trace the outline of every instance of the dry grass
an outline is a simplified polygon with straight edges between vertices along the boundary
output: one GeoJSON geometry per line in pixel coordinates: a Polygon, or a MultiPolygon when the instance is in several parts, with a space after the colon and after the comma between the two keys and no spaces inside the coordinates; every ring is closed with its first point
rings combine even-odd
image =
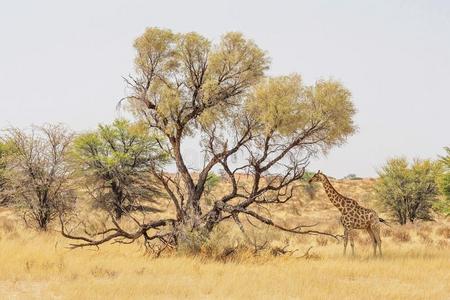
{"type": "MultiPolygon", "coordinates": [[[[2,233],[0,257],[2,264],[0,271],[0,292],[4,299],[58,299],[130,299],[215,298],[244,299],[302,298],[315,299],[445,299],[450,293],[449,280],[450,256],[448,248],[426,247],[417,243],[398,246],[390,242],[384,242],[385,256],[380,260],[371,257],[369,248],[357,244],[357,257],[341,257],[341,244],[331,244],[311,249],[312,259],[293,257],[258,257],[236,262],[224,263],[199,258],[175,256],[155,259],[142,255],[142,250],[135,246],[123,247],[109,245],[98,251],[84,249],[72,251],[63,248],[64,242],[54,234],[23,233],[19,235],[2,233]]],[[[301,254],[306,250],[306,246],[299,246],[302,250],[301,254]]]]}
{"type": "Polygon", "coordinates": [[[402,243],[411,241],[411,236],[409,232],[403,229],[398,229],[400,230],[395,231],[393,235],[393,240],[397,242],[402,243]]]}
{"type": "MultiPolygon", "coordinates": [[[[68,244],[56,232],[40,233],[22,228],[7,210],[2,210],[0,216],[0,299],[169,299],[178,298],[201,299],[420,299],[448,299],[450,294],[450,219],[440,219],[436,222],[421,223],[404,226],[382,227],[384,258],[372,258],[371,244],[364,231],[355,234],[356,257],[342,257],[342,243],[321,237],[295,236],[279,233],[266,228],[248,232],[259,243],[270,239],[272,248],[255,257],[247,249],[227,260],[205,259],[206,255],[195,257],[175,254],[157,259],[145,255],[140,245],[106,245],[99,250],[85,249],[69,250],[64,247],[68,244]],[[289,250],[299,249],[291,256],[274,256],[273,249],[287,244],[289,250]],[[308,255],[303,255],[312,246],[308,255]]],[[[314,200],[301,199],[300,215],[288,209],[278,211],[278,219],[287,223],[306,223],[318,220],[322,229],[338,233],[342,231],[338,224],[338,216],[318,189],[314,200]]],[[[349,192],[355,199],[364,198],[361,202],[372,207],[372,196],[364,196],[366,181],[356,187],[344,182],[349,192]]],[[[227,227],[225,231],[227,243],[236,243],[241,237],[235,227],[227,227]]],[[[204,251],[220,251],[212,246],[204,251]]],[[[223,250],[228,246],[224,241],[223,250]]]]}

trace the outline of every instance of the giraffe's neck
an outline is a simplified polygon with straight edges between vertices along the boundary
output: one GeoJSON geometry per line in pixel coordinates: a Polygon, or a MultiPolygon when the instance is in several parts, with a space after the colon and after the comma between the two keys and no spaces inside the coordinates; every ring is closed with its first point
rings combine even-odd
{"type": "Polygon", "coordinates": [[[332,204],[336,207],[342,212],[344,208],[344,202],[345,198],[337,192],[331,184],[327,177],[324,176],[323,180],[322,181],[323,186],[328,197],[332,204]]]}

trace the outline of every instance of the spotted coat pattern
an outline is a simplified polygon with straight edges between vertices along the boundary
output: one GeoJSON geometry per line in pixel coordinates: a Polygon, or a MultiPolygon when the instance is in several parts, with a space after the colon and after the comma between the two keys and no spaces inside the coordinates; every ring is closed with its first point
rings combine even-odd
{"type": "Polygon", "coordinates": [[[352,230],[357,229],[363,229],[367,231],[371,237],[373,246],[374,255],[376,255],[376,249],[378,245],[380,257],[381,255],[380,220],[377,214],[374,210],[363,207],[354,200],[344,196],[337,192],[330,182],[326,175],[318,171],[310,180],[310,182],[321,182],[329,199],[333,205],[337,207],[341,213],[341,217],[340,220],[344,228],[344,253],[345,255],[348,240],[350,236],[350,243],[352,248],[352,252],[354,255],[354,243],[352,234],[352,230]]]}

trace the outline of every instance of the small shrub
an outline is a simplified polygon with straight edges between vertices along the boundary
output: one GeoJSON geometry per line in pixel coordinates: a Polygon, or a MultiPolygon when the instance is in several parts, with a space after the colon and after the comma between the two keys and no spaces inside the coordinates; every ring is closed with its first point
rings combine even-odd
{"type": "Polygon", "coordinates": [[[390,228],[383,228],[381,231],[381,235],[385,237],[391,237],[393,234],[393,230],[390,228]]]}
{"type": "Polygon", "coordinates": [[[205,192],[207,193],[211,193],[214,188],[218,186],[221,181],[221,176],[218,175],[212,172],[208,174],[205,185],[205,192]]]}
{"type": "Polygon", "coordinates": [[[304,192],[308,195],[308,196],[312,201],[315,198],[317,190],[317,185],[313,184],[304,184],[303,187],[304,192]]]}
{"type": "Polygon", "coordinates": [[[432,231],[432,227],[428,225],[424,224],[421,224],[419,230],[420,232],[427,233],[431,233],[432,231]]]}
{"type": "Polygon", "coordinates": [[[5,218],[1,220],[0,225],[0,229],[5,233],[15,233],[17,230],[14,222],[11,220],[5,218]]]}
{"type": "Polygon", "coordinates": [[[183,255],[200,255],[205,258],[213,259],[221,261],[227,261],[234,260],[239,253],[246,252],[247,250],[244,244],[243,239],[240,235],[235,234],[236,230],[230,226],[224,225],[215,227],[210,233],[200,231],[192,232],[188,231],[188,233],[181,242],[176,252],[183,255]]]}
{"type": "Polygon", "coordinates": [[[431,239],[429,234],[421,231],[418,231],[417,234],[419,237],[422,243],[426,244],[428,245],[433,244],[433,240],[431,239]]]}
{"type": "Polygon", "coordinates": [[[342,178],[342,179],[347,180],[361,180],[362,178],[357,176],[356,174],[348,174],[348,175],[342,178]]]}
{"type": "Polygon", "coordinates": [[[411,240],[411,236],[410,236],[409,232],[408,232],[404,230],[393,231],[393,237],[394,241],[401,242],[409,242],[411,240]]]}
{"type": "Polygon", "coordinates": [[[321,260],[322,258],[319,254],[312,252],[311,251],[312,247],[311,247],[305,252],[306,253],[299,257],[306,259],[307,260],[321,260]]]}
{"type": "Polygon", "coordinates": [[[270,250],[270,254],[275,257],[286,255],[291,255],[297,251],[297,249],[291,250],[288,246],[290,245],[286,244],[285,246],[279,246],[271,247],[270,250]]]}
{"type": "Polygon", "coordinates": [[[450,239],[450,227],[446,226],[447,227],[441,227],[437,229],[436,233],[441,236],[447,239],[450,239]]]}
{"type": "Polygon", "coordinates": [[[117,272],[115,271],[104,268],[103,267],[95,266],[90,272],[93,277],[101,278],[106,277],[112,278],[117,276],[117,272]]]}
{"type": "Polygon", "coordinates": [[[308,182],[315,174],[315,172],[305,171],[305,172],[302,178],[300,179],[303,181],[308,182]]]}
{"type": "Polygon", "coordinates": [[[320,236],[316,238],[316,243],[318,246],[322,246],[322,247],[327,245],[328,243],[328,238],[320,236]]]}
{"type": "Polygon", "coordinates": [[[449,242],[446,240],[440,240],[437,242],[437,246],[440,248],[444,248],[444,249],[449,247],[449,242]]]}
{"type": "MultiPolygon", "coordinates": [[[[184,255],[199,255],[205,245],[208,241],[208,235],[206,231],[198,230],[191,231],[189,230],[180,230],[178,237],[178,243],[177,253],[184,255]]],[[[211,245],[211,243],[208,244],[211,245]]]]}

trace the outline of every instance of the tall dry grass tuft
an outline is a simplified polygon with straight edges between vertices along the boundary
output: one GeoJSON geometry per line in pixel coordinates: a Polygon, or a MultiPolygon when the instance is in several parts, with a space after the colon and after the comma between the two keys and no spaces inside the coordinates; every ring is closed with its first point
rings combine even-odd
{"type": "Polygon", "coordinates": [[[443,249],[445,249],[450,248],[450,242],[447,240],[438,240],[437,243],[438,248],[443,249]]]}
{"type": "Polygon", "coordinates": [[[420,240],[423,244],[429,245],[433,244],[433,240],[430,235],[430,232],[428,232],[418,231],[417,234],[419,236],[420,240]]]}
{"type": "Polygon", "coordinates": [[[393,234],[393,230],[391,228],[387,228],[385,227],[381,229],[381,236],[386,237],[391,237],[393,234]]]}
{"type": "Polygon", "coordinates": [[[411,241],[411,236],[409,232],[403,229],[399,229],[395,231],[394,230],[392,237],[394,241],[399,242],[405,243],[411,241]]]}
{"type": "Polygon", "coordinates": [[[446,239],[449,239],[450,241],[450,226],[443,226],[445,227],[441,227],[437,228],[436,233],[440,236],[441,236],[446,239]]]}
{"type": "Polygon", "coordinates": [[[323,237],[321,236],[316,238],[316,243],[317,245],[322,247],[327,246],[328,242],[329,242],[329,238],[323,237]]]}

